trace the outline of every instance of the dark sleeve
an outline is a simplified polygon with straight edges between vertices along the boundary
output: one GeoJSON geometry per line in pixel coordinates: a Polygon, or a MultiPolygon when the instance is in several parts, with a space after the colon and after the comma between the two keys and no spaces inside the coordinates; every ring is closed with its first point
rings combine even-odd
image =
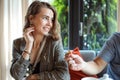
{"type": "Polygon", "coordinates": [[[21,55],[22,53],[22,51],[20,51],[20,43],[22,43],[18,40],[14,40],[16,41],[13,41],[13,47],[12,52],[12,56],[13,60],[12,58],[12,64],[10,70],[11,76],[16,80],[23,80],[21,79],[25,76],[27,68],[29,64],[29,61],[24,59],[21,55]]]}
{"type": "Polygon", "coordinates": [[[39,74],[40,76],[40,80],[50,80],[48,79],[53,80],[70,80],[70,77],[67,63],[64,59],[64,52],[63,48],[62,43],[63,42],[59,41],[58,42],[57,41],[55,45],[55,49],[54,53],[55,51],[54,55],[55,53],[54,58],[54,69],[53,70],[49,72],[47,71],[39,74]]]}

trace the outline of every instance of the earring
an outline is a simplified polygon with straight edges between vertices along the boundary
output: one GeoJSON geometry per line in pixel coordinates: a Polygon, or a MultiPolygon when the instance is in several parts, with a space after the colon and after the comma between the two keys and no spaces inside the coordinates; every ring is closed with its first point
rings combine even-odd
{"type": "Polygon", "coordinates": [[[30,28],[33,24],[32,21],[31,23],[30,21],[30,28]]]}

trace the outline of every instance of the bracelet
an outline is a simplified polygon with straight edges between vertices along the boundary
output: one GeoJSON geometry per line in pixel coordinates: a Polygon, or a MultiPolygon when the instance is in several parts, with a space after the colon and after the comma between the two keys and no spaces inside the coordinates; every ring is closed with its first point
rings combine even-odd
{"type": "Polygon", "coordinates": [[[26,50],[24,50],[22,54],[22,55],[25,60],[29,60],[29,56],[30,56],[29,52],[26,50]]]}

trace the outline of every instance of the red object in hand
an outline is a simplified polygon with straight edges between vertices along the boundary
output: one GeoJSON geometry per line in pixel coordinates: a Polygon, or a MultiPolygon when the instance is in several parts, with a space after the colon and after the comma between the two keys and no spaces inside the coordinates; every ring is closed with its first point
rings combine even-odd
{"type": "MultiPolygon", "coordinates": [[[[79,71],[74,71],[70,69],[69,70],[71,79],[69,80],[80,80],[85,77],[98,77],[95,75],[91,75],[91,76],[84,73],[85,72],[79,71]]],[[[78,47],[76,47],[72,52],[72,54],[75,54],[80,56],[81,57],[83,56],[81,55],[78,47]]]]}
{"type": "Polygon", "coordinates": [[[76,54],[82,57],[82,56],[79,51],[79,48],[77,47],[71,52],[74,54],[76,54]]]}

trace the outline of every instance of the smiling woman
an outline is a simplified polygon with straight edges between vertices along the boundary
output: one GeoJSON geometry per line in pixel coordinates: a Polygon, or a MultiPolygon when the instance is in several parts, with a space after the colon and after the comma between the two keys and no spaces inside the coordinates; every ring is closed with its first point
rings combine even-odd
{"type": "Polygon", "coordinates": [[[14,79],[10,76],[10,72],[9,72],[11,64],[12,56],[11,45],[12,47],[12,42],[14,39],[22,36],[22,32],[24,21],[23,17],[25,16],[26,10],[28,6],[33,0],[17,0],[19,1],[13,0],[0,0],[0,33],[1,31],[0,38],[1,36],[0,43],[0,65],[1,63],[0,68],[0,80],[12,80],[14,79]]]}
{"type": "Polygon", "coordinates": [[[27,12],[25,18],[25,24],[23,30],[23,37],[18,38],[13,41],[12,56],[12,64],[10,70],[11,76],[16,80],[23,80],[24,78],[27,80],[39,80],[37,79],[44,80],[49,80],[47,79],[55,80],[59,79],[60,80],[69,80],[70,78],[67,64],[65,60],[64,59],[64,52],[61,39],[60,32],[60,25],[58,25],[57,16],[56,10],[48,3],[46,2],[35,1],[31,3],[32,4],[28,7],[27,12]]]}

